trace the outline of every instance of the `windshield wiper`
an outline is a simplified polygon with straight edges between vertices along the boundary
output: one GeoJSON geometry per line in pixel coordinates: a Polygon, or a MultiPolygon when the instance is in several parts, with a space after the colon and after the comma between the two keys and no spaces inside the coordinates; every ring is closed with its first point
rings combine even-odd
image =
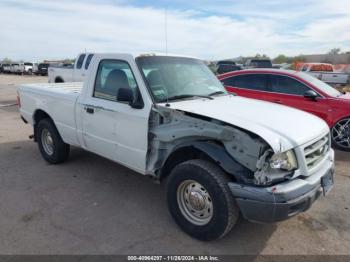
{"type": "Polygon", "coordinates": [[[209,96],[213,96],[223,94],[228,94],[226,92],[222,91],[216,91],[214,92],[209,94],[209,96]]]}
{"type": "Polygon", "coordinates": [[[206,98],[212,100],[213,98],[209,96],[205,95],[194,95],[188,94],[184,94],[182,95],[178,95],[170,97],[167,97],[169,98],[162,100],[165,101],[171,101],[183,99],[190,98],[197,98],[195,97],[206,98]]]}
{"type": "Polygon", "coordinates": [[[217,95],[222,94],[230,95],[237,96],[237,94],[233,92],[225,93],[227,92],[221,91],[217,91],[215,92],[214,92],[210,94],[209,95],[209,96],[213,96],[217,95]]]}

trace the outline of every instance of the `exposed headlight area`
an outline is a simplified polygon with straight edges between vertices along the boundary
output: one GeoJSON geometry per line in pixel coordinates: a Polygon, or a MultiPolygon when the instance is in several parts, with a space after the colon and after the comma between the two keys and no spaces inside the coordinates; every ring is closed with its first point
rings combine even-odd
{"type": "Polygon", "coordinates": [[[298,169],[298,164],[296,156],[293,150],[288,151],[279,153],[274,153],[270,148],[261,156],[257,164],[257,169],[254,173],[254,183],[257,185],[269,185],[280,182],[292,177],[294,173],[294,170],[298,169]]]}
{"type": "Polygon", "coordinates": [[[270,167],[273,169],[281,169],[287,171],[292,171],[298,168],[298,165],[295,154],[293,150],[291,150],[284,152],[275,154],[270,158],[269,163],[270,167]]]}

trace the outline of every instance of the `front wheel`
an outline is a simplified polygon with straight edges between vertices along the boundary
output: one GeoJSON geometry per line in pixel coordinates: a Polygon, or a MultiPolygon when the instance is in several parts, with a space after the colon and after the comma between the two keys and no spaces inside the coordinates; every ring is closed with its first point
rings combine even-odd
{"type": "Polygon", "coordinates": [[[44,159],[48,162],[52,164],[56,164],[64,162],[69,157],[70,146],[63,141],[54,124],[50,119],[43,119],[38,123],[37,130],[37,136],[38,146],[41,153],[44,159]]]}
{"type": "Polygon", "coordinates": [[[350,117],[348,117],[338,121],[333,127],[331,130],[332,144],[336,149],[344,151],[350,151],[350,117]]]}
{"type": "Polygon", "coordinates": [[[168,179],[167,188],[167,193],[168,207],[171,214],[178,225],[187,233],[195,238],[206,241],[217,239],[222,237],[230,231],[237,221],[239,214],[239,210],[231,193],[228,187],[229,180],[226,174],[216,165],[210,162],[197,159],[199,160],[191,160],[180,164],[173,169],[168,179]]]}

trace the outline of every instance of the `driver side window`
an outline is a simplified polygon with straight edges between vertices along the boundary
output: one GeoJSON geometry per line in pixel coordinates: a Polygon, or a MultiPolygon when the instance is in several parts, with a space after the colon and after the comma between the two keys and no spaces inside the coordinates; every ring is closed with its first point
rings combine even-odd
{"type": "Polygon", "coordinates": [[[93,97],[113,101],[117,101],[118,92],[120,88],[131,88],[135,94],[137,86],[136,82],[130,67],[128,63],[124,61],[116,60],[102,60],[99,65],[95,82],[93,97]]]}
{"type": "Polygon", "coordinates": [[[271,89],[272,92],[284,94],[293,95],[303,96],[306,91],[310,90],[311,89],[302,83],[292,78],[286,76],[276,75],[270,75],[270,79],[271,89]]]}

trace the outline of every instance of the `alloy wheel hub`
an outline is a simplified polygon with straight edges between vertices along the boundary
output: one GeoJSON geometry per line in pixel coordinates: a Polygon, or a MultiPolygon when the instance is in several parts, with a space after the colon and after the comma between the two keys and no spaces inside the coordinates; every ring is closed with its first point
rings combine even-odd
{"type": "Polygon", "coordinates": [[[346,148],[350,148],[350,118],[349,118],[338,121],[332,129],[332,137],[335,143],[336,143],[340,146],[346,148]]]}

